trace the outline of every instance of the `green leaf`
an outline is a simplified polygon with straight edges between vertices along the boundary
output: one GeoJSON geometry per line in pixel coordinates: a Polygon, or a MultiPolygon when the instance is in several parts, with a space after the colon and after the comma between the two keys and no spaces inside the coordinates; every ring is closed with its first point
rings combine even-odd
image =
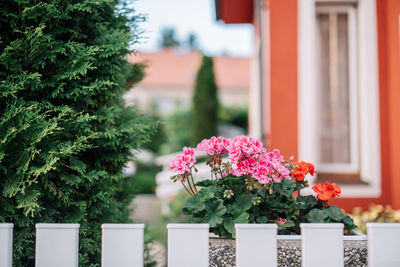
{"type": "Polygon", "coordinates": [[[193,197],[189,197],[185,203],[183,209],[182,208],[183,213],[189,215],[193,215],[198,213],[206,209],[206,207],[204,203],[202,202],[200,198],[196,196],[191,196],[193,197]]]}
{"type": "Polygon", "coordinates": [[[198,182],[197,181],[196,186],[207,187],[212,186],[210,185],[214,185],[218,182],[215,180],[203,180],[198,182]]]}
{"type": "Polygon", "coordinates": [[[226,219],[228,220],[224,220],[224,224],[223,224],[225,229],[233,236],[235,232],[234,225],[234,223],[232,219],[226,219]]]}
{"type": "Polygon", "coordinates": [[[209,188],[203,188],[198,192],[197,197],[203,201],[204,202],[213,198],[214,198],[214,193],[209,190],[207,189],[209,188]]]}
{"type": "Polygon", "coordinates": [[[316,209],[312,209],[309,214],[308,221],[311,223],[321,223],[325,222],[325,220],[328,216],[327,212],[323,211],[325,210],[316,209]]]}
{"type": "Polygon", "coordinates": [[[237,223],[248,223],[249,221],[249,214],[245,212],[243,212],[238,216],[232,219],[233,218],[229,218],[225,220],[224,221],[224,226],[227,231],[232,234],[233,237],[235,237],[235,229],[234,225],[237,223]]]}
{"type": "Polygon", "coordinates": [[[273,190],[289,198],[290,197],[291,197],[293,193],[296,189],[297,188],[296,183],[293,182],[293,181],[286,179],[284,180],[282,180],[282,182],[273,184],[273,190]]]}
{"type": "Polygon", "coordinates": [[[242,213],[238,216],[233,219],[234,222],[237,223],[248,223],[249,215],[247,212],[244,212],[242,213]]]}
{"type": "Polygon", "coordinates": [[[292,221],[288,220],[282,225],[285,229],[286,228],[294,227],[295,225],[296,224],[292,221]]]}
{"type": "Polygon", "coordinates": [[[244,194],[240,194],[236,199],[234,205],[237,205],[235,206],[243,211],[247,211],[252,205],[252,197],[250,195],[244,194]]]}
{"type": "Polygon", "coordinates": [[[221,224],[223,220],[222,216],[226,213],[226,209],[223,204],[223,201],[221,200],[217,200],[219,201],[212,202],[207,204],[206,209],[207,212],[205,217],[206,221],[210,224],[210,227],[215,227],[219,224],[221,224]]]}
{"type": "Polygon", "coordinates": [[[267,217],[263,216],[256,219],[257,224],[258,223],[267,223],[268,220],[267,217]]]}
{"type": "Polygon", "coordinates": [[[221,186],[211,185],[213,186],[210,186],[206,189],[210,190],[208,191],[214,194],[215,195],[221,195],[224,190],[225,189],[221,186]]]}
{"type": "Polygon", "coordinates": [[[330,207],[326,209],[328,216],[332,219],[336,221],[341,221],[344,215],[340,208],[339,208],[335,206],[330,206],[330,207]]]}
{"type": "Polygon", "coordinates": [[[345,229],[352,230],[358,227],[356,226],[358,225],[355,225],[353,220],[350,216],[346,215],[344,215],[342,221],[345,225],[345,229]]]}
{"type": "Polygon", "coordinates": [[[244,194],[242,194],[237,197],[234,203],[228,205],[227,208],[227,212],[235,217],[244,212],[248,210],[252,205],[251,198],[252,200],[251,196],[244,194]]]}
{"type": "Polygon", "coordinates": [[[305,204],[299,206],[301,207],[299,208],[303,209],[307,209],[313,206],[318,204],[318,202],[314,196],[310,195],[306,196],[298,196],[296,200],[297,200],[298,204],[303,203],[305,204]]]}

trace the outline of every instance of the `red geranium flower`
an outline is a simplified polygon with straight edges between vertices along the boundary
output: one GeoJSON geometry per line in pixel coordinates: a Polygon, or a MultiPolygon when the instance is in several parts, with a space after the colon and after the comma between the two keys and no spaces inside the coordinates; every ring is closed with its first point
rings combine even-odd
{"type": "Polygon", "coordinates": [[[318,183],[314,186],[312,188],[317,194],[317,198],[323,201],[328,201],[333,198],[339,196],[341,192],[341,188],[339,186],[334,183],[325,182],[322,184],[318,183]]]}
{"type": "Polygon", "coordinates": [[[293,174],[295,177],[297,181],[303,181],[306,174],[307,175],[309,172],[312,176],[315,174],[314,165],[303,161],[299,162],[294,161],[293,164],[298,168],[294,168],[293,170],[293,174]]]}

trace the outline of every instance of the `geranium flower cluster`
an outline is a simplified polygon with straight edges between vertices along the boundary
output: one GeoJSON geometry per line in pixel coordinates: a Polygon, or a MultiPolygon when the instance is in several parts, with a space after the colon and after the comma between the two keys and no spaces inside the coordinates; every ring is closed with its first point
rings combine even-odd
{"type": "Polygon", "coordinates": [[[228,152],[229,148],[231,145],[231,140],[220,136],[221,137],[213,137],[210,139],[205,139],[197,145],[197,150],[202,151],[206,151],[208,155],[212,156],[215,155],[221,154],[225,154],[228,152]]]}
{"type": "Polygon", "coordinates": [[[182,175],[186,173],[190,173],[192,168],[195,164],[196,160],[194,156],[194,149],[189,147],[184,147],[182,153],[177,155],[170,163],[170,167],[174,170],[173,171],[177,172],[182,175]]]}
{"type": "Polygon", "coordinates": [[[314,165],[303,161],[299,162],[294,161],[293,164],[298,168],[294,168],[293,171],[293,175],[296,179],[296,180],[300,182],[304,180],[305,175],[309,174],[308,173],[312,176],[315,174],[314,165]]]}
{"type": "Polygon", "coordinates": [[[317,194],[317,198],[320,200],[324,201],[328,201],[333,198],[339,196],[341,192],[341,188],[335,183],[324,182],[323,184],[318,183],[314,186],[312,188],[317,194]]]}
{"type": "MultiPolygon", "coordinates": [[[[221,137],[213,137],[209,139],[205,139],[197,145],[197,150],[207,152],[211,159],[210,165],[214,168],[220,165],[222,157],[227,153],[228,164],[228,168],[221,172],[220,177],[226,176],[228,172],[233,175],[239,177],[244,175],[252,177],[256,179],[262,184],[266,184],[272,181],[278,182],[285,178],[290,179],[290,172],[283,163],[283,158],[280,154],[279,150],[267,151],[260,141],[250,137],[243,136],[239,136],[232,139],[221,137]]],[[[184,152],[180,154],[171,162],[170,166],[181,174],[186,172],[190,172],[195,161],[187,155],[185,151],[191,148],[184,148],[184,152]]]]}
{"type": "Polygon", "coordinates": [[[314,164],[302,161],[295,161],[292,156],[288,161],[284,159],[279,150],[267,150],[259,140],[245,136],[238,136],[231,139],[220,137],[214,137],[202,140],[197,146],[197,151],[204,151],[209,155],[206,163],[210,168],[210,177],[206,180],[202,180],[195,183],[194,174],[197,170],[195,166],[194,149],[185,147],[182,152],[171,161],[170,165],[176,173],[170,178],[179,182],[190,195],[182,210],[184,214],[192,216],[209,224],[215,234],[228,238],[233,238],[234,232],[231,222],[236,218],[240,218],[241,223],[276,223],[285,229],[288,233],[299,232],[300,223],[321,223],[321,218],[326,222],[338,222],[343,223],[348,231],[356,227],[350,217],[344,214],[336,207],[328,205],[328,201],[340,195],[342,190],[334,183],[316,184],[312,189],[316,192],[316,196],[304,195],[302,190],[310,186],[305,176],[315,174],[314,164]]]}
{"type": "MultiPolygon", "coordinates": [[[[219,143],[225,144],[224,148],[217,151],[221,154],[225,154],[228,153],[228,159],[231,166],[230,174],[237,176],[250,175],[262,184],[268,184],[271,180],[280,181],[284,178],[290,178],[290,171],[282,164],[283,158],[280,154],[279,150],[275,150],[270,152],[267,151],[260,141],[250,137],[242,136],[238,136],[232,140],[221,137],[216,138],[221,140],[219,143]]],[[[210,155],[214,155],[209,151],[214,152],[213,146],[213,142],[206,139],[202,141],[202,142],[198,149],[206,151],[210,155]],[[209,146],[204,146],[209,142],[209,146]]]]}

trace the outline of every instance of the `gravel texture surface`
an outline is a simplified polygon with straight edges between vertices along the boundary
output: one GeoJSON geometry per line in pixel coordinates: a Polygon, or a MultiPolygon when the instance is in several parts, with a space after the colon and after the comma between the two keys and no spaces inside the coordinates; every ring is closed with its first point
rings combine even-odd
{"type": "MultiPolygon", "coordinates": [[[[210,258],[210,267],[232,267],[236,266],[235,255],[236,252],[235,241],[230,239],[210,238],[210,244],[209,248],[210,258]]],[[[290,266],[301,267],[301,240],[278,240],[278,266],[290,266]]],[[[367,241],[344,241],[344,264],[349,267],[354,266],[367,266],[367,241]]]]}

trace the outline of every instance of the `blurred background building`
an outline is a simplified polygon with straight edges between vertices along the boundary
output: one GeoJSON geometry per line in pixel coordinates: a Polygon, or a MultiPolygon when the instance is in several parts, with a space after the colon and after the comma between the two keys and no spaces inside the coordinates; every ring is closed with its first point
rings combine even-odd
{"type": "MultiPolygon", "coordinates": [[[[145,78],[124,96],[127,104],[136,104],[144,111],[149,112],[153,111],[157,112],[164,117],[179,109],[190,109],[194,90],[196,75],[201,64],[202,57],[202,53],[196,50],[184,51],[172,48],[164,48],[159,51],[150,53],[139,53],[136,55],[132,55],[127,59],[132,63],[140,62],[146,65],[145,70],[146,74],[145,78]]],[[[218,98],[223,106],[230,107],[247,108],[250,83],[250,59],[247,57],[234,57],[226,55],[213,57],[214,65],[214,71],[218,88],[218,98]]]]}
{"type": "Polygon", "coordinates": [[[228,24],[254,24],[254,55],[252,59],[249,122],[250,134],[261,139],[272,148],[279,148],[287,158],[292,155],[299,159],[315,163],[318,174],[317,181],[335,181],[342,186],[342,198],[337,201],[341,207],[349,209],[355,206],[367,207],[371,203],[391,204],[394,208],[400,208],[400,123],[400,53],[399,48],[400,0],[340,0],[334,1],[318,0],[215,0],[216,18],[228,24]]]}

